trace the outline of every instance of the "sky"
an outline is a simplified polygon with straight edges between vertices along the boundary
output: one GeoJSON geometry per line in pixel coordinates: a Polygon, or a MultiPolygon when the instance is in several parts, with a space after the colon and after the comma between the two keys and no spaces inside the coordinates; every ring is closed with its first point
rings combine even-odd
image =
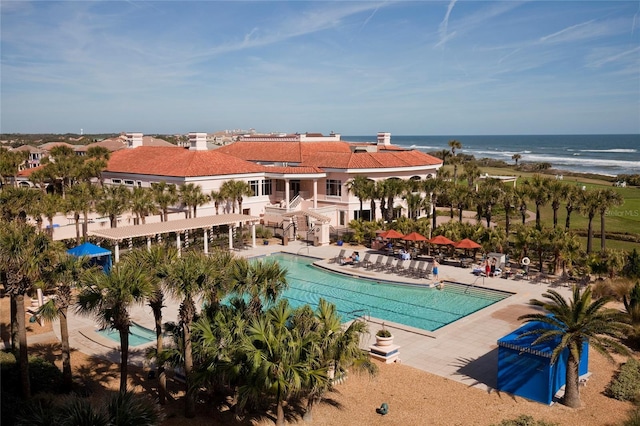
{"type": "Polygon", "coordinates": [[[259,132],[335,132],[344,135],[374,135],[382,130],[397,135],[601,134],[640,134],[640,1],[488,1],[466,0],[434,1],[180,1],[0,1],[0,133],[98,133],[141,132],[148,134],[176,134],[252,128],[259,132]]]}

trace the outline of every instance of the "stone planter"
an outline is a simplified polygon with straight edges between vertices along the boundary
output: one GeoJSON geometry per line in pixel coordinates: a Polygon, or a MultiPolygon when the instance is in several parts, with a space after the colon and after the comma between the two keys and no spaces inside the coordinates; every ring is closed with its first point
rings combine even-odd
{"type": "Polygon", "coordinates": [[[379,347],[386,346],[391,346],[393,343],[393,336],[387,337],[381,337],[376,335],[376,346],[381,346],[379,347]]]}

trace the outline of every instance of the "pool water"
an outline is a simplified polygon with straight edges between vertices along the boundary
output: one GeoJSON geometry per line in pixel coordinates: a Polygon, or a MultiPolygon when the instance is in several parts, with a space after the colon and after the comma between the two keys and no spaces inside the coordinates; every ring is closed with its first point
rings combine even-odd
{"type": "Polygon", "coordinates": [[[336,305],[339,313],[345,321],[364,315],[429,331],[434,331],[510,296],[510,293],[474,288],[459,284],[449,283],[441,290],[424,286],[401,285],[342,275],[325,271],[312,265],[316,259],[282,253],[277,253],[268,258],[274,258],[288,271],[287,276],[289,287],[283,294],[294,308],[307,304],[315,308],[321,297],[336,305]]]}
{"type": "MultiPolygon", "coordinates": [[[[130,327],[129,340],[129,345],[133,347],[149,343],[150,342],[156,341],[156,336],[155,331],[141,326],[133,322],[130,327]]],[[[120,338],[119,331],[114,329],[108,328],[96,331],[100,335],[116,342],[120,343],[120,338]]]]}

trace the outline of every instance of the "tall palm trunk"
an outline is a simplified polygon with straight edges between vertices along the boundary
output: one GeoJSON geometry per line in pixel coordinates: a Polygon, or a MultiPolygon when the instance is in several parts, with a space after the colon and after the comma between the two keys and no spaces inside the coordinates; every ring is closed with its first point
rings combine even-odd
{"type": "Polygon", "coordinates": [[[72,375],[70,351],[67,310],[67,307],[60,308],[60,315],[59,315],[61,339],[61,346],[62,364],[63,368],[62,372],[63,390],[68,393],[72,388],[72,375]]]}
{"type": "Polygon", "coordinates": [[[28,355],[27,338],[25,318],[24,294],[19,294],[15,296],[16,304],[16,314],[19,360],[21,388],[21,394],[24,399],[29,399],[31,396],[31,392],[29,374],[28,355]]]}
{"type": "Polygon", "coordinates": [[[587,246],[587,254],[592,252],[592,248],[593,232],[592,225],[592,221],[594,217],[594,213],[589,213],[588,218],[588,225],[587,246]]]}
{"type": "Polygon", "coordinates": [[[81,237],[79,221],[80,220],[80,216],[78,213],[74,213],[74,222],[76,234],[76,244],[79,245],[80,243],[81,237]]]}
{"type": "Polygon", "coordinates": [[[276,426],[285,426],[285,419],[284,410],[281,392],[281,387],[278,383],[277,405],[277,411],[276,426]]]}
{"type": "Polygon", "coordinates": [[[119,333],[121,345],[121,354],[120,377],[120,386],[119,390],[121,394],[127,391],[128,360],[129,346],[129,325],[120,328],[119,333]]]}
{"type": "Polygon", "coordinates": [[[570,219],[573,208],[568,206],[567,207],[566,209],[567,213],[565,224],[565,231],[569,231],[570,227],[570,219]]]}
{"type": "Polygon", "coordinates": [[[16,298],[13,294],[10,297],[10,330],[11,350],[15,353],[17,349],[18,334],[17,311],[17,307],[16,298]]]}
{"type": "Polygon", "coordinates": [[[88,210],[84,210],[83,212],[83,216],[82,235],[83,241],[87,241],[88,223],[88,210]]]}
{"type": "Polygon", "coordinates": [[[153,313],[155,325],[156,337],[156,346],[158,377],[158,390],[159,404],[164,405],[166,402],[166,375],[164,361],[162,354],[163,348],[162,311],[164,295],[161,290],[155,292],[153,299],[149,303],[153,313]]]}
{"type": "Polygon", "coordinates": [[[605,249],[606,238],[605,227],[605,214],[603,211],[601,214],[601,251],[604,251],[605,249]]]}
{"type": "Polygon", "coordinates": [[[579,362],[573,356],[570,350],[567,362],[566,376],[565,393],[563,397],[563,404],[572,408],[579,408],[581,404],[579,392],[579,362]]]}
{"type": "Polygon", "coordinates": [[[185,352],[184,357],[186,389],[185,414],[185,417],[190,418],[195,417],[195,386],[191,383],[192,379],[193,362],[190,323],[184,322],[183,324],[184,342],[185,352]]]}

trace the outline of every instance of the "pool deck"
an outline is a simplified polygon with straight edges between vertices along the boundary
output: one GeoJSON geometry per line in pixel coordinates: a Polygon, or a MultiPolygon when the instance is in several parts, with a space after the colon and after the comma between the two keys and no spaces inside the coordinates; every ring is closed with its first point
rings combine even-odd
{"type": "MultiPolygon", "coordinates": [[[[497,340],[519,327],[522,323],[517,320],[518,316],[534,311],[527,303],[532,298],[538,299],[551,287],[566,297],[570,296],[570,288],[539,282],[498,278],[479,278],[472,274],[471,269],[440,265],[439,280],[456,282],[513,293],[509,297],[453,323],[431,332],[393,324],[385,321],[385,326],[394,334],[394,344],[400,345],[400,363],[489,392],[496,387],[497,373],[497,340]]],[[[238,255],[248,257],[267,255],[276,252],[284,252],[317,258],[318,266],[338,272],[377,280],[406,283],[416,285],[429,285],[431,280],[410,278],[406,276],[383,271],[374,271],[340,265],[330,261],[345,247],[348,253],[354,250],[360,251],[361,256],[370,251],[375,254],[370,257],[375,261],[378,253],[360,246],[330,246],[314,247],[301,242],[290,242],[287,246],[271,244],[234,252],[238,255]]],[[[84,353],[118,362],[120,358],[119,344],[94,332],[98,329],[93,319],[71,313],[69,320],[70,343],[71,347],[84,353]]],[[[153,317],[150,309],[147,305],[134,307],[131,312],[132,320],[144,327],[153,328],[153,317]]],[[[130,348],[129,362],[143,365],[145,348],[155,345],[155,342],[130,348]]],[[[375,333],[381,326],[381,320],[369,318],[370,334],[363,339],[361,347],[366,348],[375,341],[375,333]]],[[[177,321],[179,301],[167,300],[163,321],[177,321]]],[[[59,340],[59,327],[54,324],[54,331],[59,340]]]]}

